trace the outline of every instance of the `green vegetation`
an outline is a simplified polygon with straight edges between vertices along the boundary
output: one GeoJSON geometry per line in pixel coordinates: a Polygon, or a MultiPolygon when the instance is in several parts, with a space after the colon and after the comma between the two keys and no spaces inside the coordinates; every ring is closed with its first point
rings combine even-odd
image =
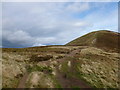
{"type": "Polygon", "coordinates": [[[47,67],[45,66],[40,66],[36,65],[31,67],[29,66],[27,67],[27,71],[30,72],[38,71],[43,72],[51,73],[52,72],[52,68],[48,66],[47,67]]]}
{"type": "Polygon", "coordinates": [[[45,61],[50,59],[54,57],[51,55],[35,55],[37,54],[33,55],[35,54],[31,55],[30,60],[30,62],[36,62],[45,61]]]}
{"type": "Polygon", "coordinates": [[[3,85],[2,88],[16,88],[20,80],[20,77],[19,79],[15,78],[11,79],[7,78],[3,78],[3,81],[5,79],[6,80],[6,84],[3,85]],[[8,81],[10,82],[7,82],[8,81]]]}
{"type": "Polygon", "coordinates": [[[113,32],[105,31],[99,31],[97,32],[92,32],[77,39],[63,46],[45,46],[39,47],[19,48],[4,48],[2,49],[3,53],[2,59],[3,63],[2,67],[3,71],[3,87],[8,88],[10,87],[13,88],[17,87],[20,81],[24,76],[26,72],[28,72],[28,76],[26,82],[25,80],[27,89],[28,88],[32,87],[39,88],[62,88],[64,83],[65,85],[73,89],[80,89],[82,86],[77,83],[82,81],[86,83],[86,85],[91,87],[98,88],[107,88],[112,90],[112,88],[117,88],[119,83],[117,75],[118,71],[118,62],[120,58],[118,51],[116,51],[117,48],[115,44],[117,44],[117,39],[119,35],[119,34],[113,32]]]}
{"type": "Polygon", "coordinates": [[[118,41],[119,43],[118,38],[120,37],[120,33],[116,33],[111,31],[103,30],[99,31],[92,32],[87,34],[72,41],[66,44],[66,45],[70,46],[68,45],[73,46],[92,46],[104,49],[104,50],[113,52],[114,50],[114,52],[118,51],[118,41]],[[112,41],[112,45],[111,43],[112,41]]]}
{"type": "Polygon", "coordinates": [[[80,90],[81,87],[77,86],[72,86],[72,88],[71,86],[72,90],[80,90]]]}
{"type": "Polygon", "coordinates": [[[33,55],[33,52],[42,52],[40,53],[48,52],[61,53],[59,54],[66,53],[66,54],[69,53],[69,49],[63,48],[53,48],[45,46],[43,47],[38,47],[24,48],[3,48],[2,51],[5,52],[12,52],[14,53],[18,52],[16,53],[22,52],[20,53],[24,52],[25,54],[25,52],[29,53],[27,52],[31,53],[31,51],[33,55]]]}
{"type": "Polygon", "coordinates": [[[49,76],[53,81],[53,85],[54,83],[55,88],[62,88],[61,84],[60,83],[57,79],[57,78],[52,75],[49,75],[49,76]]]}

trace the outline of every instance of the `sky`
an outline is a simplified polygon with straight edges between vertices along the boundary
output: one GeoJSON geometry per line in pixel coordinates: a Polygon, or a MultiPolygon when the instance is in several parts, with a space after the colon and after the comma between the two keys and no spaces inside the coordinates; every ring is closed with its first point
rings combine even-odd
{"type": "Polygon", "coordinates": [[[47,45],[63,45],[83,35],[93,31],[102,30],[109,30],[113,31],[118,32],[118,3],[116,2],[3,2],[2,5],[2,43],[3,47],[19,48],[24,47],[42,46],[47,45]]]}

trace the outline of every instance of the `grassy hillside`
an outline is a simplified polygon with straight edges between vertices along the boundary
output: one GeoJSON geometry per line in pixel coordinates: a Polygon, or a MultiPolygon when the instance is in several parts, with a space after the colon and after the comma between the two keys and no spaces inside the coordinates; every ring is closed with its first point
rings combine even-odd
{"type": "Polygon", "coordinates": [[[76,88],[114,88],[114,89],[118,88],[120,82],[118,78],[118,64],[120,57],[120,56],[118,52],[114,50],[114,52],[107,52],[114,48],[116,48],[117,40],[113,40],[118,37],[118,34],[113,32],[105,31],[99,31],[97,32],[92,32],[65,45],[44,46],[40,47],[19,48],[2,48],[2,71],[3,83],[2,81],[3,88],[76,88]],[[108,46],[108,51],[106,50],[107,51],[103,50],[108,46]],[[74,43],[74,45],[72,44],[70,43],[74,43]]]}
{"type": "Polygon", "coordinates": [[[118,40],[120,37],[120,33],[118,33],[110,31],[104,30],[100,30],[102,31],[98,31],[92,32],[87,34],[72,41],[66,44],[66,45],[77,46],[93,46],[98,47],[103,49],[117,51],[118,49],[118,40]]]}

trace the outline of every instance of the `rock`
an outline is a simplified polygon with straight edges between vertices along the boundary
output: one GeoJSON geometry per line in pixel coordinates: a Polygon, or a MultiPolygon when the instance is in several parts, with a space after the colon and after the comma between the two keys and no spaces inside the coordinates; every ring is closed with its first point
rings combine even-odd
{"type": "Polygon", "coordinates": [[[68,66],[71,67],[71,61],[68,61],[68,66]]]}

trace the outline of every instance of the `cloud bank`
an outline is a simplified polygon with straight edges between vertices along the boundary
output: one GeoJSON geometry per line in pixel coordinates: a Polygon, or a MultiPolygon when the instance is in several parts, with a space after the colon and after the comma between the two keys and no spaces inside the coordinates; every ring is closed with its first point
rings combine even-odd
{"type": "Polygon", "coordinates": [[[62,45],[80,36],[92,31],[102,29],[107,29],[115,31],[117,31],[117,25],[118,15],[117,8],[118,10],[117,3],[108,2],[104,3],[100,3],[80,2],[55,2],[57,3],[37,2],[32,3],[24,2],[20,2],[13,3],[5,2],[7,3],[3,3],[2,7],[3,21],[2,19],[3,31],[2,37],[3,45],[4,47],[8,47],[10,46],[7,44],[13,44],[9,47],[27,47],[32,46],[50,45],[54,45],[58,44],[62,45]]]}

